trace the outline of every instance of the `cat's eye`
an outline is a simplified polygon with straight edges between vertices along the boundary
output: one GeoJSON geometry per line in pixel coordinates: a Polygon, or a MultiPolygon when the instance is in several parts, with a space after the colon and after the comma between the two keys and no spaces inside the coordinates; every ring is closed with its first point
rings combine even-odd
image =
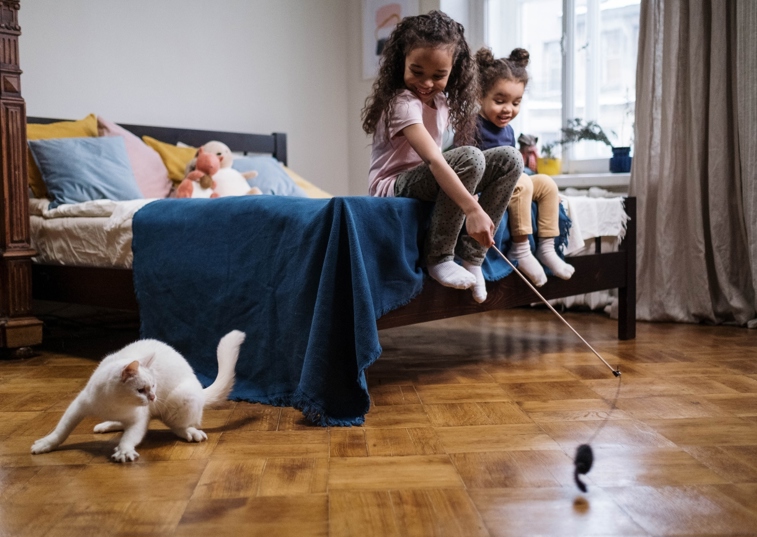
{"type": "Polygon", "coordinates": [[[137,390],[139,393],[144,393],[146,392],[146,388],[141,388],[137,390]]]}

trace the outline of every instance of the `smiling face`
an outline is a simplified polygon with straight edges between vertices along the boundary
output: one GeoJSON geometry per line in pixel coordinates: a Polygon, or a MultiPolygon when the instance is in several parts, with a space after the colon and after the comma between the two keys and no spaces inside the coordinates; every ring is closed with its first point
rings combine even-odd
{"type": "Polygon", "coordinates": [[[430,106],[433,102],[436,95],[445,90],[452,69],[453,59],[453,50],[449,45],[439,47],[421,47],[411,50],[405,57],[404,83],[407,88],[420,98],[423,103],[430,106]]]}
{"type": "Polygon", "coordinates": [[[520,106],[525,89],[523,82],[509,80],[503,79],[499,79],[487,93],[481,101],[481,115],[497,126],[503,128],[518,115],[520,106]]]}

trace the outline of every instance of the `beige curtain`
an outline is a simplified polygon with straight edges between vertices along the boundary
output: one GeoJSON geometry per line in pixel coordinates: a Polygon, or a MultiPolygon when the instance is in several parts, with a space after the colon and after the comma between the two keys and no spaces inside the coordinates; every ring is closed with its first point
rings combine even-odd
{"type": "Polygon", "coordinates": [[[642,0],[638,57],[634,159],[629,193],[638,197],[638,277],[637,316],[643,320],[755,324],[757,269],[757,4],[755,0],[642,0]]]}

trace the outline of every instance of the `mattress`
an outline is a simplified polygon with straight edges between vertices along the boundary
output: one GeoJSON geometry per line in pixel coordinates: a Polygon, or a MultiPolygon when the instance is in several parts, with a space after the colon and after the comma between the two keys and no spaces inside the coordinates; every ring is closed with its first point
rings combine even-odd
{"type": "MultiPolygon", "coordinates": [[[[154,199],[123,201],[100,200],[68,205],[61,205],[54,209],[48,209],[49,201],[40,199],[30,199],[31,228],[31,245],[38,252],[32,261],[47,264],[116,268],[131,268],[133,259],[132,248],[132,216],[141,208],[154,199]]],[[[625,233],[627,216],[623,209],[623,197],[590,196],[576,190],[571,196],[562,195],[561,200],[572,222],[565,251],[566,257],[591,254],[595,252],[595,238],[600,236],[602,253],[616,251],[625,233]]],[[[617,309],[617,291],[611,290],[578,295],[552,301],[554,306],[571,307],[581,306],[593,309],[603,309],[612,315],[617,309]]]]}
{"type": "Polygon", "coordinates": [[[136,211],[154,199],[123,201],[99,200],[67,205],[61,205],[54,209],[48,209],[49,201],[42,199],[30,199],[30,227],[31,245],[38,253],[32,260],[38,263],[96,267],[131,268],[133,257],[131,248],[132,234],[132,217],[136,211]]]}

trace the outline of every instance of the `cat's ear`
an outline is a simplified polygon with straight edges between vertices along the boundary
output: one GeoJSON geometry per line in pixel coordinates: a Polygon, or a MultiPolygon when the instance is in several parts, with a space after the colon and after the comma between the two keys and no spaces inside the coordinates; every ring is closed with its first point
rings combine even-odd
{"type": "Polygon", "coordinates": [[[155,357],[155,353],[154,353],[150,355],[143,361],[142,365],[147,368],[151,367],[155,357]]]}
{"type": "Polygon", "coordinates": [[[129,379],[137,375],[138,370],[139,366],[139,362],[135,360],[123,368],[122,372],[121,377],[122,382],[125,382],[129,379]]]}

